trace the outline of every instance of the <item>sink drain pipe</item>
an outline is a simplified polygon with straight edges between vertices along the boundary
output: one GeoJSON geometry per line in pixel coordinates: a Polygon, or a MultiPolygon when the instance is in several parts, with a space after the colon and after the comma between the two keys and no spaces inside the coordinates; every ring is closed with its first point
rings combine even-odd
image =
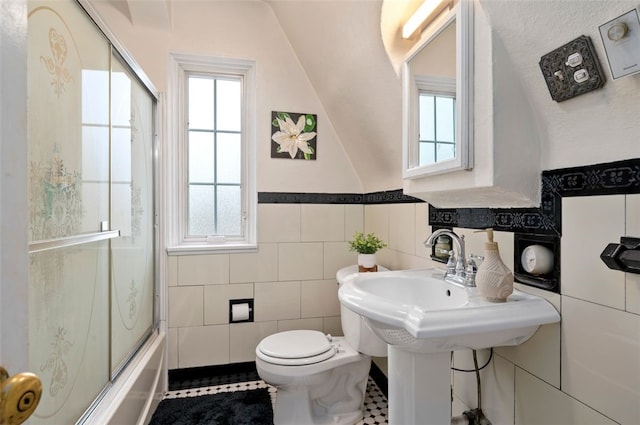
{"type": "Polygon", "coordinates": [[[491,423],[482,411],[482,398],[481,389],[480,370],[484,369],[491,362],[493,354],[493,348],[491,348],[489,358],[485,364],[481,367],[478,367],[477,352],[475,349],[472,350],[474,363],[474,369],[469,370],[452,368],[451,369],[455,371],[466,372],[475,372],[477,385],[477,408],[465,411],[461,415],[455,416],[451,418],[451,425],[491,425],[491,423]]]}

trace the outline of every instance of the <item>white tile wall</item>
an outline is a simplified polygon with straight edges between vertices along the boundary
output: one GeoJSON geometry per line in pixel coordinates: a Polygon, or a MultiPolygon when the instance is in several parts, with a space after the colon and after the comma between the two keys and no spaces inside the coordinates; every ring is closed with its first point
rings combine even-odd
{"type": "Polygon", "coordinates": [[[311,204],[307,205],[301,205],[301,241],[343,241],[345,230],[345,210],[344,205],[324,205],[311,204]]]}
{"type": "Polygon", "coordinates": [[[203,286],[190,286],[188,287],[170,287],[168,292],[169,300],[169,327],[204,326],[204,307],[203,298],[204,290],[203,286]]]}
{"type": "Polygon", "coordinates": [[[324,333],[323,326],[323,318],[306,318],[304,319],[282,320],[278,321],[278,332],[293,330],[316,330],[324,333]]]}
{"type": "Polygon", "coordinates": [[[319,242],[309,242],[307,243],[282,243],[278,245],[278,272],[279,280],[283,281],[294,280],[299,280],[322,279],[324,274],[323,265],[323,244],[319,242]]]}
{"type": "Polygon", "coordinates": [[[301,316],[304,318],[315,317],[336,316],[340,314],[340,304],[338,298],[338,287],[336,279],[330,279],[328,280],[307,281],[302,282],[301,293],[301,316]]]}
{"type": "Polygon", "coordinates": [[[204,288],[204,325],[225,324],[229,323],[229,300],[234,299],[247,299],[254,298],[254,288],[253,284],[231,284],[227,285],[206,285],[204,288]]]}
{"type": "Polygon", "coordinates": [[[563,297],[562,306],[562,391],[570,395],[620,423],[640,423],[640,316],[569,297],[563,297]]]}
{"type": "Polygon", "coordinates": [[[254,253],[243,253],[235,254],[230,256],[230,283],[274,281],[278,279],[278,248],[276,243],[262,243],[258,245],[258,252],[254,253]]]}
{"type": "MultiPolygon", "coordinates": [[[[513,423],[514,389],[513,385],[515,369],[513,364],[494,354],[492,361],[480,374],[482,393],[482,408],[485,415],[495,424],[504,424],[513,423]]],[[[464,403],[469,406],[477,407],[478,403],[477,396],[476,373],[453,371],[454,394],[464,403]]],[[[469,370],[474,368],[472,350],[461,350],[454,352],[454,367],[469,370]]],[[[489,357],[489,350],[477,350],[478,366],[484,365],[489,357]]]]}
{"type": "Polygon", "coordinates": [[[184,368],[195,367],[218,364],[224,364],[229,363],[229,325],[216,325],[212,326],[182,327],[178,329],[178,368],[184,368]]]}
{"type": "Polygon", "coordinates": [[[279,282],[260,282],[255,284],[254,319],[256,322],[264,321],[300,318],[300,281],[287,282],[281,281],[279,282]]]}
{"type": "Polygon", "coordinates": [[[607,268],[598,256],[609,243],[618,241],[625,232],[625,195],[615,195],[613,196],[602,196],[567,198],[562,199],[562,230],[563,234],[561,242],[561,288],[562,294],[620,309],[625,309],[625,287],[624,274],[607,268]]]}
{"type": "MultiPolygon", "coordinates": [[[[232,254],[213,259],[208,256],[169,257],[169,368],[216,364],[252,360],[255,346],[261,338],[273,332],[294,329],[314,329],[337,335],[342,334],[335,289],[335,272],[341,267],[355,263],[355,253],[348,252],[348,243],[355,230],[375,233],[392,246],[379,252],[378,263],[393,269],[443,265],[430,261],[422,243],[430,231],[427,221],[428,204],[420,203],[393,205],[348,205],[325,209],[298,205],[264,204],[259,205],[260,245],[258,254],[232,254]],[[251,288],[256,302],[256,323],[228,325],[222,315],[222,307],[230,296],[245,296],[251,288]],[[329,228],[324,239],[319,237],[320,229],[312,226],[305,230],[301,224],[324,214],[329,227],[343,222],[342,239],[329,228]],[[335,212],[342,207],[343,216],[335,212]]],[[[562,296],[519,285],[520,289],[542,295],[562,312],[563,324],[543,326],[527,343],[517,347],[502,347],[495,350],[493,364],[482,373],[483,409],[493,423],[538,424],[640,423],[640,276],[607,270],[598,257],[605,244],[617,241],[621,235],[640,236],[640,195],[615,196],[563,199],[562,274],[562,296]]],[[[476,388],[474,374],[453,377],[456,399],[471,408],[475,407],[476,388]]],[[[513,270],[513,233],[495,232],[503,261],[513,270]]],[[[468,229],[454,229],[466,236],[467,252],[482,254],[485,237],[468,229]]],[[[385,370],[385,358],[375,361],[385,370]]],[[[463,358],[456,353],[456,364],[463,358]]]]}
{"type": "Polygon", "coordinates": [[[415,239],[416,235],[415,220],[415,204],[396,204],[388,206],[389,216],[389,237],[387,242],[390,249],[413,255],[415,254],[415,239]]]}
{"type": "Polygon", "coordinates": [[[229,353],[230,357],[229,361],[232,363],[255,361],[255,350],[260,341],[267,336],[278,332],[277,322],[273,321],[265,322],[239,323],[229,325],[229,353]]]}
{"type": "Polygon", "coordinates": [[[549,424],[568,425],[572,424],[579,425],[612,425],[616,423],[579,401],[553,387],[522,369],[516,367],[515,388],[515,424],[534,425],[549,424]]]}
{"type": "Polygon", "coordinates": [[[300,205],[294,204],[258,204],[258,220],[257,224],[258,230],[258,243],[275,242],[296,242],[301,240],[301,218],[300,205]]]}
{"type": "MultiPolygon", "coordinates": [[[[625,236],[635,237],[640,238],[640,194],[626,195],[626,227],[625,236]]],[[[636,314],[640,314],[640,274],[635,274],[627,273],[625,277],[626,279],[626,310],[636,314]]]]}
{"type": "Polygon", "coordinates": [[[178,256],[177,261],[177,282],[179,286],[222,284],[229,284],[229,254],[213,254],[207,255],[178,256]]]}

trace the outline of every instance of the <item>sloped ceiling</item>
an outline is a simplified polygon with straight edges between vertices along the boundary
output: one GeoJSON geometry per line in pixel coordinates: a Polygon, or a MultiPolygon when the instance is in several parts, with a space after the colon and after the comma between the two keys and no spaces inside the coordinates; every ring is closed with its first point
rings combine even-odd
{"type": "Polygon", "coordinates": [[[395,189],[402,188],[401,171],[402,121],[401,104],[401,81],[387,55],[383,42],[380,29],[382,0],[267,0],[298,57],[342,142],[345,150],[363,183],[366,192],[395,189]]]}
{"type": "MultiPolygon", "coordinates": [[[[399,28],[391,22],[392,31],[381,31],[381,27],[389,27],[388,19],[381,19],[382,9],[405,13],[408,3],[414,10],[417,0],[328,0],[242,0],[266,3],[271,7],[317,94],[366,192],[398,189],[402,187],[401,168],[402,135],[401,86],[399,62],[409,46],[398,46],[394,31],[399,28]]],[[[170,31],[172,3],[182,0],[107,0],[134,24],[170,31]]],[[[227,0],[202,0],[207,1],[231,1],[227,0]]]]}

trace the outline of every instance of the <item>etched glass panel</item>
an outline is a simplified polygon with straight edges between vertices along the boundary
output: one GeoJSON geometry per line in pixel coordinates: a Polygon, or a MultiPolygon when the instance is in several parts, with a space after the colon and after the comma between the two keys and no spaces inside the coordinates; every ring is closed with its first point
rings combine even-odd
{"type": "Polygon", "coordinates": [[[241,219],[242,215],[241,193],[240,186],[218,186],[218,234],[222,234],[230,236],[240,236],[242,227],[241,219]]]}
{"type": "Polygon", "coordinates": [[[115,171],[112,186],[112,228],[121,230],[121,237],[111,241],[112,256],[111,285],[112,306],[111,317],[111,361],[112,374],[116,372],[131,353],[142,341],[153,324],[154,271],[153,194],[153,99],[148,92],[121,63],[115,54],[112,61],[112,72],[121,83],[112,86],[112,105],[119,110],[112,114],[119,119],[114,121],[112,163],[115,171]]]}

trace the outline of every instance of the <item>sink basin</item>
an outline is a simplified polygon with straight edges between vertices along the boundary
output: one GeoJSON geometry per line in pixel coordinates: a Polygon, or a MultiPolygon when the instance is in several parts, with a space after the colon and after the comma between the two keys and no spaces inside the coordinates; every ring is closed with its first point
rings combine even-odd
{"type": "Polygon", "coordinates": [[[362,316],[374,332],[388,344],[389,425],[420,424],[447,424],[451,422],[451,351],[467,348],[478,349],[497,346],[521,344],[533,335],[540,325],[557,322],[561,319],[555,308],[545,299],[515,290],[505,303],[492,303],[481,298],[476,288],[469,288],[444,279],[444,271],[437,269],[353,273],[345,278],[339,290],[339,299],[344,306],[362,316]]]}
{"type": "Polygon", "coordinates": [[[442,352],[466,348],[478,349],[506,345],[518,345],[530,338],[540,325],[557,322],[561,319],[555,308],[543,298],[516,290],[504,303],[489,302],[480,297],[476,288],[470,288],[445,280],[443,270],[433,269],[393,271],[373,273],[355,273],[346,278],[339,291],[339,299],[344,306],[364,317],[371,328],[387,343],[403,350],[422,353],[442,352]]]}

